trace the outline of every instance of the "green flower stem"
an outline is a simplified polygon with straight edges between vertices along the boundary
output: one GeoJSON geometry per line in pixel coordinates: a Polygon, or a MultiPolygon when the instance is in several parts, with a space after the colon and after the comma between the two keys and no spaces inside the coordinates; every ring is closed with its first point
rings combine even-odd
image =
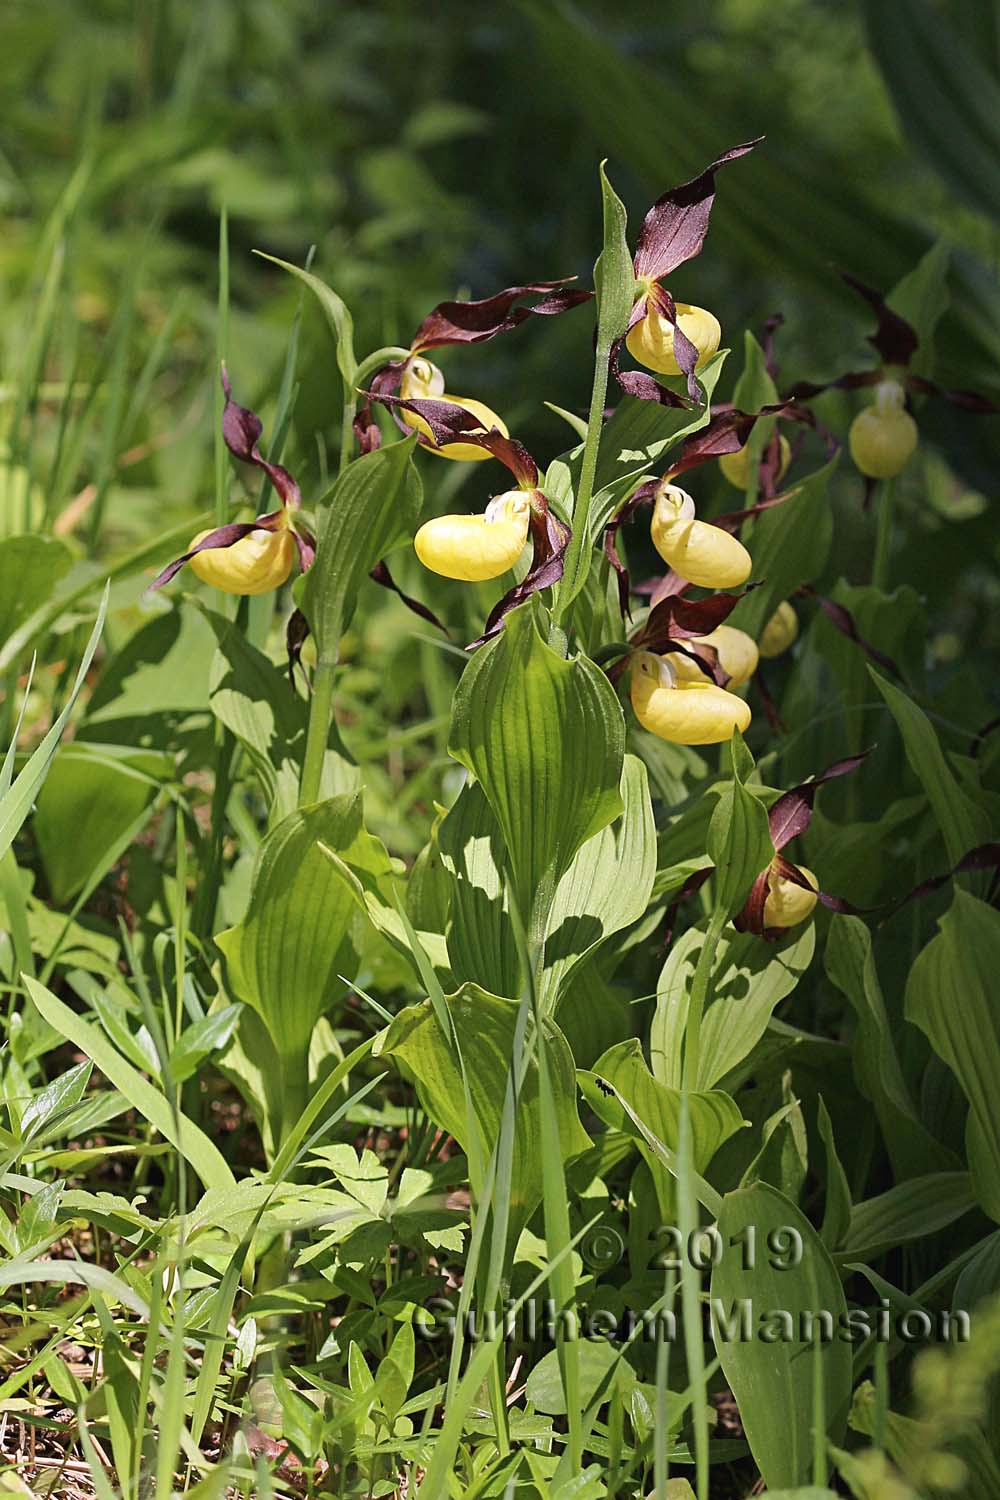
{"type": "Polygon", "coordinates": [[[691,986],[684,1042],[684,1066],[683,1071],[684,1087],[686,1091],[693,1091],[696,1085],[700,1060],[700,1031],[717,948],[728,917],[726,909],[717,907],[713,912],[699,956],[691,986]]]}
{"type": "Polygon", "coordinates": [[[334,679],[336,667],[336,661],[319,660],[314,674],[306,741],[299,791],[299,806],[307,806],[319,800],[323,766],[328,741],[332,712],[334,679]]]}
{"type": "Polygon", "coordinates": [[[369,355],[356,369],[352,389],[345,389],[345,399],[342,420],[339,472],[343,472],[351,461],[353,454],[353,422],[356,414],[358,395],[373,375],[393,360],[405,360],[411,356],[412,351],[398,346],[386,346],[369,355]]]}
{"type": "Polygon", "coordinates": [[[876,488],[874,499],[877,523],[875,553],[873,566],[872,581],[873,586],[884,592],[888,592],[889,580],[889,564],[894,513],[895,488],[893,479],[887,479],[880,482],[876,488]]]}

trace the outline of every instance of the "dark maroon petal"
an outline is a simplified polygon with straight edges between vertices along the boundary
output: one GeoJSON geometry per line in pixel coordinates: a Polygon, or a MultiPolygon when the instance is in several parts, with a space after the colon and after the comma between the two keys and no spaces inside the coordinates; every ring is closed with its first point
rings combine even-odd
{"type": "Polygon", "coordinates": [[[790,401],[799,400],[810,400],[831,389],[856,389],[876,384],[882,377],[879,369],[859,372],[848,372],[830,381],[819,383],[805,381],[797,382],[785,392],[785,399],[790,401]]]}
{"type": "Polygon", "coordinates": [[[734,535],[741,528],[745,521],[786,503],[798,495],[800,489],[796,487],[756,502],[751,507],[712,518],[711,524],[734,535]]]}
{"type": "Polygon", "coordinates": [[[620,356],[626,340],[622,337],[612,344],[609,359],[609,372],[622,391],[636,399],[653,402],[672,408],[689,408],[692,402],[664,386],[646,371],[620,370],[620,356]]]}
{"type": "Polygon", "coordinates": [[[982,749],[983,744],[988,737],[1000,728],[1000,715],[985,724],[981,729],[976,732],[968,752],[972,758],[977,758],[982,749]]]}
{"type": "Polygon", "coordinates": [[[894,905],[884,920],[887,920],[912,901],[921,898],[939,889],[958,875],[1000,869],[1000,843],[992,842],[978,846],[967,853],[948,871],[925,879],[894,905]]]}
{"type": "Polygon", "coordinates": [[[816,793],[823,784],[855,771],[871,753],[870,749],[834,763],[823,772],[783,794],[770,808],[768,817],[770,835],[776,851],[783,849],[789,842],[807,829],[811,820],[816,793]]]}
{"type": "Polygon", "coordinates": [[[295,667],[301,665],[301,655],[304,644],[310,634],[310,628],[305,615],[300,609],[295,608],[289,617],[286,628],[286,645],[287,667],[290,683],[294,689],[295,667]]]}
{"type": "Polygon", "coordinates": [[[486,450],[506,466],[522,488],[535,488],[538,482],[538,470],[534,460],[520,442],[503,434],[499,429],[483,430],[481,419],[458,404],[427,398],[400,398],[387,393],[377,393],[372,389],[371,397],[395,410],[410,410],[427,422],[433,438],[433,444],[420,437],[425,446],[440,446],[454,442],[470,443],[486,450]]]}
{"type": "Polygon", "coordinates": [[[761,344],[766,370],[772,381],[777,385],[778,377],[778,369],[774,354],[774,338],[777,331],[784,324],[785,318],[783,314],[779,312],[770,316],[763,325],[761,344]]]}
{"type": "Polygon", "coordinates": [[[265,522],[273,522],[274,516],[265,516],[248,523],[231,523],[212,531],[187,552],[167,565],[148,586],[146,593],[160,588],[173,579],[183,566],[199,552],[211,549],[228,548],[257,529],[273,529],[273,526],[265,526],[265,522]]]}
{"type": "Polygon", "coordinates": [[[308,571],[315,559],[316,551],[316,542],[310,531],[303,526],[297,525],[293,529],[293,533],[297,547],[301,571],[304,573],[308,571]]]}
{"type": "Polygon", "coordinates": [[[851,614],[844,606],[818,593],[808,585],[802,585],[796,592],[801,595],[814,598],[835,627],[856,644],[873,660],[897,677],[901,681],[905,681],[902,671],[893,659],[870,643],[861,635],[851,614]]]}
{"type": "Polygon", "coordinates": [[[221,383],[226,397],[222,420],[222,433],[226,445],[233,456],[258,468],[267,475],[283,504],[297,509],[301,502],[299,487],[289,472],[282,466],[270,463],[261,456],[257,445],[263,430],[260,420],[254,412],[235,403],[232,399],[230,383],[225,363],[221,369],[221,383]]]}
{"type": "Polygon", "coordinates": [[[532,510],[530,524],[533,547],[533,556],[529,570],[524,579],[505,594],[490,613],[482,635],[465,648],[470,652],[485,643],[499,632],[508,614],[534,594],[558,582],[563,575],[565,552],[571,538],[571,530],[551,512],[543,495],[539,492],[532,510]]]}
{"type": "Polygon", "coordinates": [[[741,593],[719,593],[700,600],[688,600],[676,595],[657,603],[633,640],[633,645],[655,651],[660,650],[660,644],[670,640],[696,639],[708,634],[724,622],[748,590],[741,593]]]}
{"type": "Polygon", "coordinates": [[[778,735],[785,735],[786,727],[782,719],[775,700],[771,692],[765,675],[759,663],[753,677],[754,686],[758,695],[767,720],[773,732],[778,735]]]}
{"type": "Polygon", "coordinates": [[[401,589],[392,577],[387,565],[383,559],[370,571],[369,576],[372,581],[396,593],[406,607],[441,631],[445,636],[449,636],[448,630],[430,609],[401,589]]]}
{"type": "Polygon", "coordinates": [[[913,375],[907,375],[905,383],[909,389],[945,399],[952,404],[973,414],[998,414],[1000,407],[996,403],[973,391],[942,387],[924,377],[913,375]]]}
{"type": "Polygon", "coordinates": [[[907,321],[889,307],[880,293],[850,273],[841,272],[842,279],[870,305],[877,317],[877,330],[867,340],[877,351],[883,364],[901,366],[908,365],[919,344],[919,340],[915,331],[907,321]]]}
{"type": "Polygon", "coordinates": [[[759,936],[764,934],[764,907],[768,893],[768,879],[770,865],[758,874],[754,881],[744,906],[733,919],[733,924],[739,932],[750,932],[759,936]]]}
{"type": "Polygon", "coordinates": [[[688,875],[666,912],[664,936],[661,948],[661,955],[668,949],[672,940],[677,913],[680,906],[700,889],[715,872],[715,866],[709,865],[688,875]]]}
{"type": "Polygon", "coordinates": [[[747,413],[731,407],[714,412],[706,426],[695,432],[682,443],[676,460],[671,463],[668,474],[673,477],[711,460],[736,452],[745,445],[758,419],[771,416],[790,417],[797,414],[791,403],[784,401],[762,407],[757,413],[747,413]]]}
{"type": "Polygon", "coordinates": [[[490,297],[475,301],[446,301],[437,305],[422,323],[413,338],[411,348],[415,353],[451,344],[483,342],[512,329],[532,315],[554,316],[590,299],[594,293],[580,289],[562,290],[572,278],[563,278],[558,281],[530,283],[505,289],[490,297]],[[548,294],[532,306],[514,307],[519,300],[539,294],[548,294]]]}
{"type": "Polygon", "coordinates": [[[667,192],[649,210],[640,230],[634,262],[635,276],[658,280],[701,252],[707,230],[715,193],[714,173],[724,164],[748,154],[764,137],[738,145],[714,160],[698,177],[667,192]]]}

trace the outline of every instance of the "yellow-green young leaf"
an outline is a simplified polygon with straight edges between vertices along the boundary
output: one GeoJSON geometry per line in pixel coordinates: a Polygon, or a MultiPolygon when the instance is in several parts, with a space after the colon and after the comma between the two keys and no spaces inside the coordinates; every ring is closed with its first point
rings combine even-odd
{"type": "Polygon", "coordinates": [[[816,579],[823,569],[832,539],[833,524],[827,488],[838,461],[836,457],[797,485],[794,497],[775,509],[763,513],[756,521],[748,544],[753,560],[753,576],[762,580],[761,585],[743,598],[732,612],[728,623],[757,637],[777,607],[798,586],[816,579]]]}
{"type": "MultiPolygon", "coordinates": [[[[520,1002],[492,996],[474,984],[467,984],[444,1001],[464,1065],[483,1157],[487,1161],[499,1138],[520,1002]]],[[[451,1036],[445,1034],[429,1000],[402,1010],[386,1032],[378,1055],[397,1057],[413,1075],[422,1104],[428,1115],[469,1153],[470,1145],[463,1079],[451,1036]]],[[[542,1154],[556,1143],[542,1139],[537,1061],[533,1055],[527,1067],[519,1095],[512,1156],[509,1241],[511,1246],[542,1198],[542,1154]]],[[[574,1069],[570,1049],[555,1023],[546,1022],[549,1073],[559,1125],[558,1147],[564,1160],[575,1157],[591,1143],[578,1118],[574,1069]]]]}
{"type": "Polygon", "coordinates": [[[990,836],[989,815],[967,797],[947,762],[935,732],[927,716],[905,693],[869,667],[870,675],[893,715],[901,733],[908,762],[921,783],[942,834],[950,862],[955,865],[968,852],[990,836]]]}
{"type": "Polygon", "coordinates": [[[1000,971],[1000,913],[959,889],[955,891],[951,907],[939,921],[939,932],[916,958],[908,979],[905,1000],[905,1016],[925,1033],[934,1049],[953,1072],[970,1105],[966,1128],[966,1148],[975,1191],[984,1210],[1000,1223],[1000,1099],[996,1088],[1000,1070],[1000,1019],[996,1004],[997,975],[1000,971]]]}
{"type": "MultiPolygon", "coordinates": [[[[707,852],[716,870],[714,881],[716,906],[731,916],[741,908],[757,875],[768,865],[774,854],[766,809],[761,801],[746,789],[736,770],[733,778],[723,789],[709,823],[707,852]]],[[[742,736],[734,729],[732,755],[734,767],[739,767],[743,748],[742,736]]]]}
{"type": "Polygon", "coordinates": [[[828,1439],[839,1443],[845,1429],[852,1388],[851,1342],[837,1335],[846,1327],[847,1307],[841,1281],[818,1234],[794,1204],[769,1184],[759,1182],[725,1195],[717,1227],[724,1252],[712,1272],[710,1310],[713,1336],[724,1374],[736,1398],[750,1449],[769,1490],[803,1484],[810,1477],[814,1452],[814,1358],[822,1361],[822,1389],[828,1439]]]}
{"type": "Polygon", "coordinates": [[[540,638],[530,603],[513,612],[499,636],[475,655],[462,677],[455,697],[449,749],[478,779],[498,821],[512,869],[518,901],[531,936],[540,937],[558,882],[581,845],[623,811],[619,788],[624,756],[624,720],[618,700],[605,675],[584,655],[563,659],[540,638]]]}
{"type": "Polygon", "coordinates": [[[346,795],[294,811],[265,837],[258,854],[248,909],[242,923],[217,935],[216,942],[226,957],[231,995],[247,1002],[260,1014],[280,1055],[288,1058],[305,1054],[315,1023],[344,989],[338,974],[353,973],[354,959],[349,929],[357,911],[363,908],[358,884],[324,851],[329,848],[365,884],[378,884],[391,879],[391,863],[383,845],[364,830],[360,795],[346,795]]]}
{"type": "MultiPolygon", "coordinates": [[[[658,1082],[647,1067],[639,1041],[633,1038],[613,1046],[596,1061],[591,1070],[579,1074],[580,1085],[590,1106],[606,1124],[635,1137],[652,1173],[664,1216],[670,1213],[674,1202],[672,1179],[676,1174],[674,1156],[678,1149],[681,1092],[658,1082]],[[612,1087],[616,1094],[608,1095],[599,1080],[612,1087]]],[[[689,1094],[693,1166],[696,1173],[703,1173],[721,1145],[746,1124],[733,1098],[722,1091],[706,1091],[689,1094]]]]}
{"type": "Polygon", "coordinates": [[[896,1179],[918,1176],[930,1170],[950,1170],[960,1165],[950,1151],[936,1141],[920,1120],[907,1087],[897,1055],[873,957],[871,936],[862,919],[839,914],[831,921],[825,955],[826,972],[832,983],[843,993],[856,1013],[858,1024],[853,1050],[854,1069],[861,1092],[874,1106],[896,1179]]]}
{"type": "Polygon", "coordinates": [[[326,497],[320,502],[316,558],[302,585],[301,605],[316,639],[320,660],[336,662],[340,639],[352,615],[359,586],[379,561],[414,534],[422,499],[422,485],[411,460],[416,437],[389,444],[352,462],[341,474],[326,497]]]}
{"type": "MultiPolygon", "coordinates": [[[[792,931],[776,945],[762,942],[755,934],[740,934],[728,926],[722,933],[716,952],[712,980],[712,999],[702,1019],[696,1088],[710,1089],[747,1057],[763,1036],[776,1005],[795,988],[812,959],[815,946],[815,926],[810,922],[792,931]]],[[[689,929],[672,944],[658,981],[658,999],[650,1034],[650,1052],[653,1075],[662,1083],[676,1089],[682,1087],[683,1061],[682,1043],[687,1022],[690,988],[705,934],[703,923],[689,929]]]]}
{"type": "Polygon", "coordinates": [[[601,941],[639,919],[646,910],[656,872],[657,843],[646,769],[637,757],[626,754],[620,787],[624,808],[623,815],[582,844],[558,884],[548,920],[543,967],[538,981],[539,999],[544,1008],[554,1008],[560,999],[571,994],[574,972],[601,941]]]}

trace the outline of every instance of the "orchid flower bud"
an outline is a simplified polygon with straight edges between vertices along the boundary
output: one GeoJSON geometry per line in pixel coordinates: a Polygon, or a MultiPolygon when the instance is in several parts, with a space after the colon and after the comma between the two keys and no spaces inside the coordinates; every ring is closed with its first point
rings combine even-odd
{"type": "MultiPolygon", "coordinates": [[[[744,445],[735,452],[723,455],[719,460],[720,470],[729,483],[740,490],[746,490],[749,479],[749,449],[744,445]]],[[[779,436],[780,459],[776,482],[780,483],[787,471],[791,461],[791,446],[787,438],[783,434],[779,436]]]]}
{"type": "Polygon", "coordinates": [[[742,584],[749,576],[752,565],[751,556],[737,539],[723,529],[695,519],[695,507],[691,496],[677,486],[665,481],[658,489],[651,524],[651,538],[660,556],[683,578],[693,584],[708,588],[727,588],[742,584]]]}
{"type": "Polygon", "coordinates": [[[813,889],[808,889],[781,875],[771,866],[767,876],[768,893],[765,900],[763,918],[765,928],[788,928],[799,924],[808,918],[816,905],[819,883],[813,872],[802,866],[795,867],[813,889]]]}
{"type": "Polygon", "coordinates": [[[873,405],[857,414],[851,425],[848,439],[851,456],[861,473],[873,479],[889,479],[900,473],[915,451],[919,436],[916,424],[905,408],[905,392],[903,386],[896,380],[883,380],[877,385],[873,405]]]}
{"type": "MultiPolygon", "coordinates": [[[[708,634],[685,643],[695,647],[705,645],[715,648],[720,666],[729,678],[728,688],[740,687],[747,682],[756,670],[758,663],[758,647],[750,636],[735,627],[721,624],[708,634]]],[[[708,679],[693,660],[678,653],[671,653],[670,664],[679,682],[702,682],[708,679]]]]}
{"type": "MultiPolygon", "coordinates": [[[[287,580],[292,568],[296,552],[295,539],[287,520],[274,529],[257,528],[231,545],[207,548],[190,557],[190,567],[202,581],[226,593],[237,595],[258,595],[277,589],[287,580]]],[[[189,551],[211,532],[205,529],[192,539],[189,551]]]]}
{"type": "Polygon", "coordinates": [[[483,515],[445,515],[426,522],[418,531],[414,540],[414,547],[420,560],[428,569],[448,578],[472,582],[484,581],[501,576],[517,562],[526,544],[531,512],[530,502],[524,492],[515,490],[503,494],[492,500],[483,515]]]}
{"type": "MultiPolygon", "coordinates": [[[[500,417],[486,405],[474,399],[444,394],[444,374],[430,361],[421,357],[410,361],[401,379],[400,395],[403,400],[432,399],[458,406],[478,418],[485,433],[496,429],[505,436],[509,436],[508,429],[500,417]]],[[[400,415],[406,426],[431,440],[426,451],[451,460],[479,462],[490,459],[492,455],[488,450],[470,443],[447,442],[439,446],[434,443],[431,427],[423,417],[412,411],[402,408],[400,415]]]]}
{"type": "Polygon", "coordinates": [[[669,661],[648,652],[640,652],[632,659],[631,702],[637,718],[644,728],[661,738],[674,743],[692,745],[719,743],[730,740],[734,728],[745,731],[751,720],[751,710],[743,700],[703,678],[701,682],[686,682],[678,679],[669,661]]]}
{"type": "MultiPolygon", "coordinates": [[[[683,372],[674,355],[674,324],[650,306],[645,315],[629,331],[626,337],[626,348],[637,362],[658,373],[677,376],[683,372]]],[[[711,312],[699,307],[678,302],[675,306],[677,324],[684,335],[698,350],[696,367],[700,367],[718,350],[721,339],[721,325],[711,312]]]]}
{"type": "Polygon", "coordinates": [[[787,601],[782,601],[764,627],[758,643],[759,655],[763,658],[768,659],[780,655],[793,644],[799,634],[799,621],[793,606],[787,601]]]}

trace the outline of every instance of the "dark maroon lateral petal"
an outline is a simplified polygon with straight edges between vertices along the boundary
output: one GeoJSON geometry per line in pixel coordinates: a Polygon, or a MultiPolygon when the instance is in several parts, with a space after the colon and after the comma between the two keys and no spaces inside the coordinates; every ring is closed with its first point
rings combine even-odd
{"type": "Polygon", "coordinates": [[[1000,843],[990,842],[976,847],[968,852],[949,870],[922,881],[894,905],[883,920],[887,921],[906,905],[938,890],[958,875],[1000,869],[1000,843]]]}
{"type": "Polygon", "coordinates": [[[987,415],[1000,413],[1000,405],[977,393],[969,390],[942,387],[924,377],[913,375],[906,375],[905,380],[906,388],[925,394],[941,398],[970,413],[987,415]]]}
{"type": "Polygon", "coordinates": [[[394,580],[387,565],[383,559],[370,571],[369,576],[372,581],[396,593],[406,607],[449,637],[449,631],[431,610],[419,601],[405,593],[394,580]]]}
{"type": "Polygon", "coordinates": [[[778,379],[778,368],[774,352],[775,335],[785,322],[784,314],[779,312],[772,315],[765,321],[762,331],[761,346],[764,357],[765,368],[772,381],[777,385],[778,379]]]}
{"type": "Polygon", "coordinates": [[[749,590],[738,593],[720,593],[698,600],[688,600],[676,595],[666,598],[655,605],[644,623],[633,639],[633,644],[644,649],[658,650],[658,642],[698,638],[708,634],[725,621],[736,606],[749,590]]]}
{"type": "Polygon", "coordinates": [[[818,593],[810,585],[802,585],[796,590],[797,594],[815,599],[836,629],[854,642],[873,660],[890,672],[901,682],[905,682],[905,678],[897,663],[885,653],[874,646],[861,635],[851,613],[844,606],[829,598],[818,593]]]}
{"type": "Polygon", "coordinates": [[[911,325],[888,306],[882,294],[850,273],[841,272],[842,279],[868,303],[877,316],[877,331],[866,339],[876,350],[884,364],[904,367],[908,365],[919,344],[918,336],[911,325]]]}
{"type": "Polygon", "coordinates": [[[222,419],[222,434],[227,447],[235,458],[253,465],[266,474],[283,504],[297,509],[301,502],[300,490],[295,480],[284,467],[269,462],[262,457],[257,446],[263,430],[261,421],[254,412],[240,406],[232,400],[230,383],[226,367],[223,362],[220,378],[226,399],[222,419]]]}
{"type": "Polygon", "coordinates": [[[670,390],[645,371],[620,369],[621,352],[625,345],[624,335],[612,344],[609,359],[609,373],[622,391],[638,400],[653,401],[666,407],[687,409],[693,404],[690,400],[670,390]]]}
{"type": "Polygon", "coordinates": [[[307,572],[314,562],[316,553],[316,544],[315,539],[309,530],[303,526],[296,525],[293,529],[293,533],[299,557],[300,568],[303,573],[307,572]]]}
{"type": "Polygon", "coordinates": [[[273,529],[273,526],[264,526],[264,522],[273,522],[275,516],[266,516],[247,523],[231,523],[210,532],[194,547],[167,565],[147,587],[147,593],[160,588],[172,580],[184,565],[199,552],[212,549],[228,548],[257,529],[273,529]]]}
{"type": "Polygon", "coordinates": [[[594,293],[581,289],[563,290],[574,277],[554,281],[530,283],[504,289],[488,298],[471,301],[445,301],[437,305],[421,324],[413,337],[411,348],[416,353],[451,344],[484,342],[512,329],[533,315],[553,316],[589,300],[594,293]],[[541,294],[543,299],[531,306],[514,307],[522,299],[541,294]]]}
{"type": "Polygon", "coordinates": [[[751,507],[735,512],[730,512],[712,519],[711,524],[734,535],[739,530],[745,521],[786,503],[797,496],[800,491],[798,486],[791,489],[758,501],[751,507]]]}
{"type": "MultiPolygon", "coordinates": [[[[376,450],[381,446],[381,432],[372,413],[372,400],[384,395],[392,395],[398,391],[406,365],[404,362],[390,362],[375,375],[352,424],[359,451],[363,455],[376,450]]],[[[401,431],[409,435],[409,431],[402,422],[397,412],[390,408],[393,419],[401,431]]]]}
{"type": "Polygon", "coordinates": [[[816,776],[784,793],[770,808],[768,816],[770,834],[775,850],[780,851],[793,839],[805,831],[810,824],[816,793],[823,784],[855,771],[872,752],[872,747],[859,754],[837,761],[816,776]]]}
{"type": "Polygon", "coordinates": [[[756,876],[744,906],[733,919],[733,925],[739,932],[748,932],[761,936],[764,932],[763,912],[768,893],[768,876],[770,869],[770,864],[756,876]]]}
{"type": "Polygon", "coordinates": [[[372,390],[371,397],[395,410],[410,410],[427,422],[434,440],[431,445],[420,435],[425,446],[440,446],[453,442],[469,443],[483,448],[505,465],[514,476],[521,488],[534,489],[539,481],[536,462],[518,440],[505,435],[496,428],[485,431],[479,418],[458,404],[428,398],[402,398],[372,390]]]}
{"type": "Polygon", "coordinates": [[[880,369],[866,371],[848,372],[829,381],[818,383],[803,381],[797,382],[783,394],[786,401],[810,400],[832,389],[847,389],[851,390],[877,384],[882,377],[880,369]]]}
{"type": "Polygon", "coordinates": [[[782,719],[775,700],[759,662],[753,677],[753,683],[770,727],[775,734],[783,736],[786,732],[786,725],[782,719]]]}
{"type": "Polygon", "coordinates": [[[669,947],[672,940],[677,914],[680,906],[699,890],[715,872],[714,865],[709,865],[688,876],[667,909],[665,916],[664,936],[660,951],[663,955],[669,947]]]}
{"type": "Polygon", "coordinates": [[[286,627],[285,639],[288,675],[290,684],[294,688],[296,666],[301,666],[301,655],[304,644],[311,632],[306,617],[300,608],[295,608],[289,617],[286,627]]]}
{"type": "Polygon", "coordinates": [[[976,732],[967,753],[972,758],[977,758],[981,751],[986,739],[1000,728],[1000,715],[989,721],[976,732]]]}
{"type": "Polygon", "coordinates": [[[508,614],[534,594],[557,583],[563,576],[565,552],[571,538],[571,530],[553,514],[543,496],[539,494],[538,503],[532,509],[530,524],[533,547],[533,556],[529,570],[524,579],[507,592],[494,607],[487,619],[482,635],[465,648],[470,652],[484,644],[499,632],[508,614]]]}
{"type": "Polygon", "coordinates": [[[665,193],[649,210],[640,229],[634,261],[635,276],[657,280],[700,253],[707,230],[715,193],[714,173],[723,165],[748,154],[764,137],[735,146],[715,159],[699,176],[665,193]]]}
{"type": "Polygon", "coordinates": [[[671,478],[711,460],[736,452],[745,445],[758,419],[770,416],[789,416],[792,409],[789,402],[779,402],[762,408],[756,413],[747,413],[732,407],[714,413],[707,424],[682,442],[676,459],[666,472],[671,478]]]}

